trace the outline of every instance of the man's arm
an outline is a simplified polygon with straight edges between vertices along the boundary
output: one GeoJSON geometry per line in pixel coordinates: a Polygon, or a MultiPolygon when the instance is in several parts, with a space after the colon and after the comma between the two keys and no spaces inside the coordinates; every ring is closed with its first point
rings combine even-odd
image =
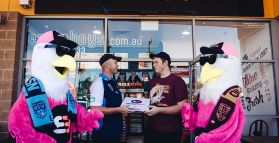
{"type": "Polygon", "coordinates": [[[118,113],[124,114],[122,115],[126,116],[129,112],[128,105],[123,105],[119,107],[109,108],[110,107],[97,106],[90,106],[90,109],[97,109],[101,111],[106,115],[118,113]]]}
{"type": "Polygon", "coordinates": [[[123,114],[125,116],[127,115],[129,111],[128,110],[128,106],[123,106],[111,108],[109,107],[104,107],[102,106],[104,98],[104,90],[103,83],[101,78],[99,78],[94,81],[90,88],[90,109],[97,109],[103,112],[105,115],[119,113],[123,114]]]}
{"type": "Polygon", "coordinates": [[[153,116],[159,113],[164,114],[176,114],[180,112],[181,112],[182,104],[186,102],[186,100],[183,100],[179,102],[178,101],[177,105],[175,105],[167,107],[163,107],[151,106],[151,109],[147,111],[144,112],[149,116],[153,116]]]}

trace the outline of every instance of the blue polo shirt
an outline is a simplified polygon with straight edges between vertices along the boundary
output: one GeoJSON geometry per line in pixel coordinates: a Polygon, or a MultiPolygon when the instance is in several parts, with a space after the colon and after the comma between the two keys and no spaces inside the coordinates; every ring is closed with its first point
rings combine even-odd
{"type": "MultiPolygon", "coordinates": [[[[101,106],[113,108],[114,107],[118,107],[121,105],[122,101],[122,96],[120,91],[117,85],[116,81],[113,80],[105,75],[101,73],[99,77],[93,82],[90,88],[90,106],[101,106]]],[[[115,114],[105,115],[103,120],[103,124],[102,128],[98,131],[94,133],[94,137],[100,139],[100,140],[106,138],[114,137],[113,138],[121,136],[123,131],[123,120],[122,115],[121,113],[117,113],[115,114]]]]}

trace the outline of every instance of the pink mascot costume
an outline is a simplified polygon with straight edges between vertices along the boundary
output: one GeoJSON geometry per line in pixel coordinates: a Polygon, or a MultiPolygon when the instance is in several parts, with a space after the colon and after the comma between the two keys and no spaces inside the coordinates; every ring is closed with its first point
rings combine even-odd
{"type": "Polygon", "coordinates": [[[99,126],[98,120],[103,119],[103,113],[98,110],[94,110],[88,111],[76,102],[68,88],[68,75],[69,71],[75,71],[76,63],[74,59],[76,43],[65,38],[59,33],[55,31],[49,31],[40,36],[33,50],[31,66],[31,78],[25,83],[17,100],[10,111],[8,119],[8,128],[11,135],[15,138],[17,143],[70,143],[72,139],[72,133],[77,132],[92,131],[93,128],[98,128],[99,126]]]}
{"type": "Polygon", "coordinates": [[[240,143],[240,140],[245,118],[244,113],[240,99],[240,95],[241,91],[239,85],[241,82],[241,64],[239,58],[237,58],[237,50],[230,44],[224,42],[208,47],[201,47],[200,52],[201,50],[200,64],[202,67],[200,79],[202,84],[200,91],[192,107],[190,103],[185,103],[182,108],[182,118],[184,122],[184,126],[195,132],[195,143],[240,143]]]}

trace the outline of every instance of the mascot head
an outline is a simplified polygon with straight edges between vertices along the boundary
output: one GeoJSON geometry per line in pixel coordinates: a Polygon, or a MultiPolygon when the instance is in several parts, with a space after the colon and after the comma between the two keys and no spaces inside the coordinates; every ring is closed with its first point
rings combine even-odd
{"type": "Polygon", "coordinates": [[[211,101],[216,104],[218,100],[224,91],[230,87],[235,85],[239,85],[239,84],[241,80],[241,65],[237,50],[231,45],[233,44],[227,43],[222,42],[215,45],[211,45],[210,47],[201,47],[200,49],[201,55],[200,60],[200,64],[202,67],[200,78],[201,84],[202,82],[202,87],[200,93],[200,98],[205,102],[209,102],[211,101]]]}
{"type": "Polygon", "coordinates": [[[74,58],[75,54],[75,47],[77,47],[77,43],[67,39],[61,34],[55,31],[48,31],[40,36],[37,41],[36,45],[34,47],[32,55],[31,70],[31,75],[41,80],[45,88],[46,93],[48,97],[50,97],[54,100],[61,100],[65,99],[68,88],[68,75],[69,71],[75,71],[76,63],[74,58]]]}

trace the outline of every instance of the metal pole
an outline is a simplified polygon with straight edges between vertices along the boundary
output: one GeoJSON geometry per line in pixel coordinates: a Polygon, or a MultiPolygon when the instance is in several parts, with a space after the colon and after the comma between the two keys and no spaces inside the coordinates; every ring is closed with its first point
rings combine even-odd
{"type": "MultiPolygon", "coordinates": [[[[191,64],[189,70],[190,74],[189,82],[190,80],[189,85],[189,89],[190,91],[189,92],[189,96],[191,97],[189,97],[191,105],[192,105],[192,79],[193,75],[192,70],[192,65],[191,64]]],[[[193,136],[194,136],[192,132],[190,134],[190,143],[193,143],[193,136]]]]}

